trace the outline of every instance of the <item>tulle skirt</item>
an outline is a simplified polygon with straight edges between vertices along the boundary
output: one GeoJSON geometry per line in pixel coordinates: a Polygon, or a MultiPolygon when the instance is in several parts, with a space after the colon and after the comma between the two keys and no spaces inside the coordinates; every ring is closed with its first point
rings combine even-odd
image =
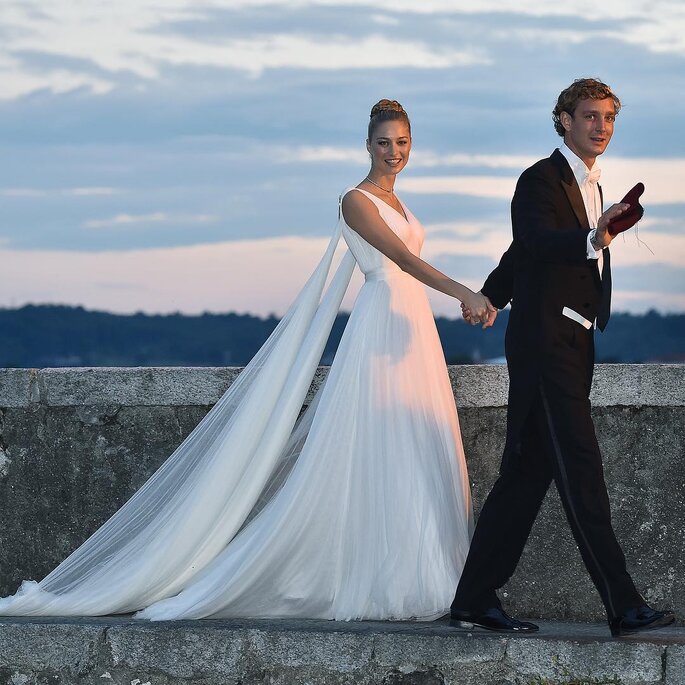
{"type": "Polygon", "coordinates": [[[319,301],[340,232],[339,227],[322,261],[273,335],[209,414],[150,479],[119,511],[41,582],[25,581],[16,595],[0,600],[0,615],[99,615],[140,610],[135,617],[154,620],[211,617],[291,617],[341,619],[432,619],[448,611],[467,554],[472,523],[470,494],[456,409],[439,339],[423,285],[399,270],[368,277],[359,294],[326,381],[297,424],[297,416],[356,260],[347,254],[323,299],[319,301]]]}
{"type": "Polygon", "coordinates": [[[455,403],[432,313],[423,286],[401,271],[365,283],[360,292],[327,379],[302,422],[308,426],[299,455],[274,497],[179,595],[152,604],[136,616],[153,620],[210,617],[306,617],[344,620],[434,618],[448,611],[466,557],[472,524],[470,494],[455,403]]]}

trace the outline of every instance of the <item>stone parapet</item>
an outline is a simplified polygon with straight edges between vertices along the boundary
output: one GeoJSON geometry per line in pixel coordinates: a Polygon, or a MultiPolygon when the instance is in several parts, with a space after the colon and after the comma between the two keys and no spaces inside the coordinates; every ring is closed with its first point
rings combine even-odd
{"type": "Polygon", "coordinates": [[[522,636],[469,632],[449,627],[446,622],[412,623],[307,621],[215,620],[152,623],[132,621],[128,618],[95,619],[0,619],[0,683],[30,685],[47,683],[135,685],[174,685],[197,683],[204,685],[344,685],[567,685],[683,685],[685,681],[685,628],[671,628],[626,640],[611,640],[605,626],[552,623],[543,622],[539,635],[522,636]]]}
{"type": "MultiPolygon", "coordinates": [[[[123,504],[194,427],[238,375],[240,368],[78,368],[74,369],[0,369],[0,594],[12,593],[23,578],[40,579],[123,504]]],[[[681,618],[685,613],[685,365],[597,365],[593,389],[594,418],[603,455],[615,526],[636,583],[651,604],[673,607],[681,618]]],[[[552,620],[595,621],[603,619],[603,609],[583,567],[554,489],[550,490],[516,573],[504,591],[504,599],[511,612],[552,620]]],[[[450,366],[450,375],[458,405],[476,512],[496,478],[506,427],[507,375],[504,366],[450,366]]],[[[325,377],[326,369],[318,370],[310,395],[325,377]]]]}
{"type": "MultiPolygon", "coordinates": [[[[0,369],[0,407],[29,407],[37,404],[52,407],[62,407],[105,404],[116,404],[121,406],[206,406],[214,404],[241,372],[241,367],[96,367],[86,368],[0,369]]],[[[685,406],[685,364],[599,364],[596,369],[591,398],[593,406],[685,406]]],[[[508,377],[505,365],[448,366],[452,385],[460,407],[504,407],[507,403],[508,377]]],[[[319,367],[305,402],[310,401],[326,375],[328,367],[319,367]]]]}

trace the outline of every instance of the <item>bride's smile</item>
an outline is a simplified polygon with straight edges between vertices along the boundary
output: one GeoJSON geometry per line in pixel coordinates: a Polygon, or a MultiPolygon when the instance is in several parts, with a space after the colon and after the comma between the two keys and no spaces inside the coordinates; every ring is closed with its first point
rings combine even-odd
{"type": "Polygon", "coordinates": [[[378,123],[371,137],[367,142],[367,149],[371,157],[371,165],[370,176],[385,189],[392,190],[394,183],[394,176],[400,172],[406,165],[409,159],[411,148],[411,135],[405,122],[394,120],[378,123]]]}

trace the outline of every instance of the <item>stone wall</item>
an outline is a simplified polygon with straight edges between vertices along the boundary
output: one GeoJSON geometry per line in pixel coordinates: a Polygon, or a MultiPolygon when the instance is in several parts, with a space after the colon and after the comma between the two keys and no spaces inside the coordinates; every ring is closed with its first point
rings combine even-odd
{"type": "MultiPolygon", "coordinates": [[[[134,492],[198,422],[239,373],[239,369],[221,368],[88,369],[0,370],[0,594],[12,593],[23,578],[41,578],[115,511],[134,492]]],[[[651,604],[675,608],[681,618],[685,612],[685,365],[598,365],[593,390],[594,418],[603,453],[615,524],[636,582],[651,604]]],[[[536,524],[517,573],[505,591],[507,605],[513,612],[533,617],[583,621],[603,619],[603,608],[583,568],[555,492],[551,490],[536,524]]],[[[502,366],[449,367],[459,409],[474,497],[476,513],[496,476],[505,432],[507,376],[502,366]]],[[[319,369],[313,388],[318,387],[327,370],[319,369]]]]}
{"type": "Polygon", "coordinates": [[[673,627],[624,639],[612,639],[606,626],[541,622],[540,633],[529,636],[454,629],[444,619],[432,622],[347,622],[308,620],[211,620],[150,623],[118,617],[96,618],[0,618],[0,685],[321,685],[683,685],[685,681],[685,629],[673,627]]]}

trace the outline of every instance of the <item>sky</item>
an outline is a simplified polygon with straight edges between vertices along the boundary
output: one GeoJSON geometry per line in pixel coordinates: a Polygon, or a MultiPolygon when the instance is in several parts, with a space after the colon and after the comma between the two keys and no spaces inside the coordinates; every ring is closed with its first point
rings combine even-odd
{"type": "MultiPolygon", "coordinates": [[[[518,176],[525,167],[548,154],[561,142],[550,120],[557,94],[577,77],[595,76],[610,84],[623,102],[612,143],[599,161],[606,205],[617,200],[638,181],[646,183],[644,220],[612,245],[614,311],[685,312],[685,4],[681,0],[545,2],[537,0],[280,0],[90,0],[0,0],[0,308],[35,303],[62,303],[115,312],[228,312],[282,315],[321,257],[336,224],[339,193],[362,180],[369,169],[365,141],[369,109],[380,98],[400,99],[412,119],[412,158],[395,185],[398,194],[427,228],[423,256],[451,276],[477,290],[510,241],[509,203],[518,176]]],[[[458,316],[458,302],[436,294],[431,297],[436,315],[458,316]]],[[[358,276],[344,304],[349,309],[361,280],[358,276]]]]}

